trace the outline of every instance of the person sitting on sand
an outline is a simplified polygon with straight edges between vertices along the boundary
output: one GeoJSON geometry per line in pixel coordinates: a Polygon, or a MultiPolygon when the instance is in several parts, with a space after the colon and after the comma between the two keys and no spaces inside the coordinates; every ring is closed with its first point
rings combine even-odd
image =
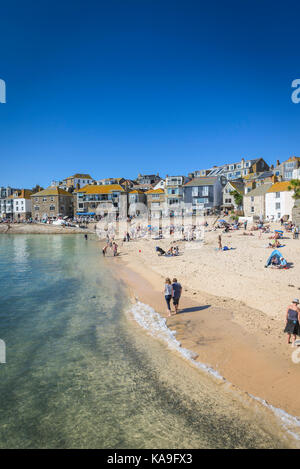
{"type": "Polygon", "coordinates": [[[273,256],[273,258],[271,260],[271,266],[278,267],[279,263],[279,261],[277,257],[278,256],[273,256]]]}
{"type": "Polygon", "coordinates": [[[280,259],[280,263],[279,268],[286,268],[287,266],[287,262],[282,256],[280,259]]]}
{"type": "Polygon", "coordinates": [[[175,307],[175,314],[179,313],[178,312],[179,301],[181,296],[182,288],[181,284],[177,282],[177,278],[173,278],[172,288],[173,290],[172,294],[174,307],[175,307]]]}
{"type": "Polygon", "coordinates": [[[292,343],[291,342],[291,335],[293,335],[294,336],[292,344],[293,344],[293,347],[297,337],[300,333],[299,328],[300,318],[299,299],[294,299],[291,305],[288,306],[286,313],[286,325],[284,331],[284,332],[288,334],[288,344],[292,343]]]}
{"type": "Polygon", "coordinates": [[[168,278],[166,278],[165,283],[164,293],[168,311],[168,317],[172,316],[171,315],[171,309],[170,302],[172,298],[173,290],[171,283],[171,280],[168,278]]]}

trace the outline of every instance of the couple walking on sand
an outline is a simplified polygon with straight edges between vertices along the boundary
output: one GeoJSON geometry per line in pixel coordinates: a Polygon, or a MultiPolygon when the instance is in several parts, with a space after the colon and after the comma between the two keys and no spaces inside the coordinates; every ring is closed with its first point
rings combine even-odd
{"type": "Polygon", "coordinates": [[[173,282],[168,278],[166,278],[165,283],[165,287],[164,291],[165,299],[167,304],[168,312],[168,317],[170,317],[172,312],[170,303],[172,298],[175,310],[175,315],[176,313],[177,315],[178,311],[179,302],[182,290],[182,287],[180,283],[178,283],[176,278],[173,278],[173,282]]]}

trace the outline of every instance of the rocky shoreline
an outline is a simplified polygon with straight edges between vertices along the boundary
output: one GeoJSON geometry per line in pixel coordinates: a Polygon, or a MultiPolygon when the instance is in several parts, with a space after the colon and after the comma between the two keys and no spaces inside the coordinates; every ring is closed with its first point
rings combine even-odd
{"type": "Polygon", "coordinates": [[[90,229],[85,229],[73,227],[58,226],[46,224],[27,224],[23,223],[17,224],[8,224],[0,224],[0,234],[61,234],[82,234],[90,232],[90,229]]]}

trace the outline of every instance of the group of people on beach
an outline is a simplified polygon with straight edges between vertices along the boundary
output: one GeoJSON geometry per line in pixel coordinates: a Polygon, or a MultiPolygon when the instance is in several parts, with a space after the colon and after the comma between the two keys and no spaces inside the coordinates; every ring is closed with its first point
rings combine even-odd
{"type": "Polygon", "coordinates": [[[166,278],[165,281],[164,292],[165,298],[167,305],[167,310],[168,316],[169,318],[172,314],[171,305],[171,301],[172,299],[175,310],[176,315],[179,311],[179,303],[182,291],[182,287],[180,283],[178,282],[176,278],[173,278],[173,282],[171,282],[170,278],[166,278]]]}
{"type": "Polygon", "coordinates": [[[109,249],[113,252],[113,256],[115,257],[118,256],[118,246],[116,242],[111,240],[108,237],[106,245],[103,247],[102,252],[103,256],[105,257],[107,253],[108,249],[109,249]]]}

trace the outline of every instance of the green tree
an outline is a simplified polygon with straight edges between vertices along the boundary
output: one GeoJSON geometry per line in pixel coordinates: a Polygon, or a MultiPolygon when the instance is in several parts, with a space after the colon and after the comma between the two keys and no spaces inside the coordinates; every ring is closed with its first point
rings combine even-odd
{"type": "Polygon", "coordinates": [[[293,179],[290,181],[290,185],[288,186],[288,190],[291,191],[293,190],[294,191],[294,195],[292,196],[295,200],[299,200],[300,198],[300,180],[293,179]]]}
{"type": "Polygon", "coordinates": [[[234,197],[234,200],[236,204],[238,207],[242,207],[243,203],[243,196],[239,191],[235,190],[233,191],[231,191],[230,194],[231,195],[234,197]]]}
{"type": "Polygon", "coordinates": [[[37,185],[36,186],[32,188],[32,192],[35,193],[36,193],[40,191],[44,190],[41,186],[37,185]]]}

